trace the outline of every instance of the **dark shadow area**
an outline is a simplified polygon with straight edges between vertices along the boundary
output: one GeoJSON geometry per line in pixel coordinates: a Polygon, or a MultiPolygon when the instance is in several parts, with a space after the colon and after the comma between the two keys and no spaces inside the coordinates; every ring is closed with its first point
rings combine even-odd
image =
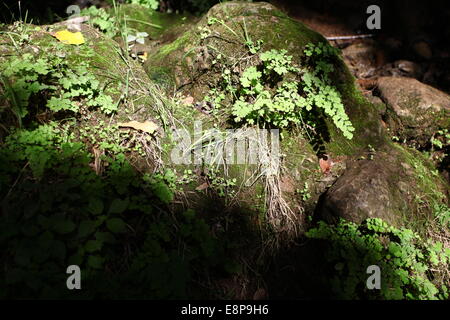
{"type": "Polygon", "coordinates": [[[325,200],[327,196],[327,191],[326,191],[320,195],[317,201],[317,204],[314,210],[313,218],[312,223],[316,224],[320,221],[325,221],[329,223],[337,223],[339,219],[334,215],[329,213],[326,217],[325,211],[326,212],[324,205],[325,200]],[[334,219],[334,221],[330,221],[329,218],[334,219]]]}
{"type": "MultiPolygon", "coordinates": [[[[13,0],[4,0],[0,2],[0,22],[10,24],[16,21],[25,21],[25,17],[28,18],[26,22],[36,24],[50,24],[56,22],[56,18],[59,16],[64,18],[69,17],[65,10],[76,1],[64,0],[49,0],[41,1],[25,0],[21,1],[13,0]]],[[[86,3],[91,1],[81,1],[86,3]]]]}
{"type": "Polygon", "coordinates": [[[433,291],[428,289],[434,286],[431,281],[437,280],[430,270],[423,274],[415,268],[429,263],[428,258],[420,246],[416,247],[413,241],[404,247],[406,233],[391,232],[382,227],[378,228],[366,221],[357,227],[351,224],[340,224],[332,226],[314,224],[306,237],[298,240],[298,244],[282,250],[273,257],[273,262],[266,275],[271,299],[291,299],[352,300],[356,299],[369,300],[425,299],[433,291]],[[368,288],[368,284],[375,285],[376,273],[368,266],[379,267],[379,288],[368,288]]]}
{"type": "Polygon", "coordinates": [[[326,243],[303,238],[296,240],[298,244],[283,248],[275,255],[270,260],[270,267],[265,275],[270,296],[272,300],[295,299],[309,300],[318,299],[332,299],[333,293],[326,278],[327,267],[325,257],[326,243]]]}
{"type": "MultiPolygon", "coordinates": [[[[326,37],[337,36],[350,36],[366,34],[371,34],[378,48],[377,54],[378,74],[382,74],[385,66],[398,60],[407,60],[419,65],[423,72],[419,75],[414,75],[418,80],[444,91],[449,92],[450,84],[450,76],[448,76],[450,68],[450,45],[448,41],[450,37],[450,29],[447,23],[450,17],[450,5],[449,1],[413,2],[401,0],[387,1],[379,0],[375,1],[329,0],[314,1],[274,0],[272,3],[280,7],[290,16],[301,21],[326,37]],[[381,29],[368,30],[366,23],[369,16],[366,12],[369,5],[378,5],[381,10],[381,29]]],[[[342,49],[354,44],[366,43],[369,39],[350,39],[348,40],[329,40],[336,46],[342,49]]]]}
{"type": "Polygon", "coordinates": [[[248,254],[247,249],[249,245],[257,246],[258,235],[248,219],[253,215],[248,209],[237,207],[225,210],[224,198],[213,194],[204,197],[198,211],[169,204],[175,195],[168,179],[155,176],[146,178],[137,173],[124,159],[109,159],[109,165],[104,175],[97,175],[89,165],[90,157],[75,144],[68,144],[58,148],[40,149],[37,156],[47,160],[42,166],[26,154],[30,154],[29,149],[2,149],[0,156],[2,163],[0,174],[1,189],[0,240],[2,271],[0,282],[0,298],[26,299],[47,298],[81,299],[86,298],[156,299],[211,298],[216,296],[211,287],[216,279],[226,278],[238,272],[236,259],[239,255],[248,254]],[[69,291],[66,286],[66,268],[70,265],[78,265],[81,269],[83,291],[69,291]],[[13,152],[24,152],[26,160],[17,159],[13,152]],[[41,172],[38,178],[34,177],[35,172],[41,172]]]}
{"type": "Polygon", "coordinates": [[[327,152],[325,147],[325,143],[330,141],[330,133],[326,121],[326,116],[322,109],[317,108],[313,108],[307,112],[303,112],[303,119],[307,127],[309,123],[316,125],[311,130],[307,129],[309,133],[307,136],[310,143],[312,147],[318,158],[324,158],[327,152]]]}
{"type": "MultiPolygon", "coordinates": [[[[303,235],[293,244],[281,243],[280,248],[267,252],[263,239],[271,236],[262,226],[261,212],[242,201],[230,207],[225,196],[212,189],[212,183],[204,172],[196,173],[196,179],[187,193],[180,192],[176,173],[172,171],[141,174],[128,162],[131,152],[96,154],[98,146],[64,134],[63,124],[73,113],[40,112],[48,97],[27,87],[13,88],[13,82],[0,87],[0,266],[0,299],[199,299],[252,298],[258,288],[266,287],[269,299],[345,299],[350,298],[379,299],[387,297],[366,288],[367,266],[380,263],[380,250],[352,233],[320,234],[309,238],[303,235]],[[65,270],[71,265],[80,266],[82,291],[70,291],[65,284],[69,276],[65,270]],[[21,116],[9,99],[15,95],[32,98],[25,104],[29,114],[21,116]],[[240,296],[234,291],[246,286],[248,290],[240,296]],[[196,189],[207,183],[206,190],[196,189]],[[52,119],[58,125],[48,125],[52,119]],[[224,288],[227,282],[232,288],[224,288]]],[[[383,28],[378,31],[370,31],[384,53],[386,63],[399,59],[412,59],[428,71],[420,79],[448,92],[450,85],[449,66],[449,27],[445,24],[450,18],[450,4],[444,1],[416,4],[405,1],[351,1],[323,0],[319,1],[274,1],[295,18],[312,26],[317,22],[325,36],[368,33],[365,26],[367,5],[379,3],[383,16],[383,28]],[[327,16],[332,22],[327,30],[327,16]]],[[[26,11],[35,24],[52,23],[57,16],[66,16],[66,7],[74,2],[50,0],[45,2],[27,1],[9,1],[2,2],[1,19],[6,23],[24,19],[26,11]]],[[[316,124],[310,136],[310,142],[319,159],[326,155],[325,144],[331,140],[324,111],[313,107],[302,119],[306,123],[316,124]]],[[[169,0],[161,2],[161,10],[186,10],[196,14],[204,13],[216,1],[169,0]]],[[[397,290],[405,281],[391,264],[383,264],[383,274],[397,290]]],[[[324,192],[319,198],[311,224],[316,227],[321,218],[324,192]]],[[[447,148],[439,170],[448,171],[449,161],[447,148]]],[[[104,1],[76,1],[81,5],[103,5],[104,1]]],[[[359,227],[362,235],[374,235],[364,224],[359,227]]],[[[390,235],[388,240],[399,243],[399,239],[390,235]]],[[[349,43],[341,42],[339,46],[346,47],[349,43]]],[[[395,291],[392,297],[402,298],[395,291]]],[[[415,287],[403,286],[413,292],[415,287]]],[[[273,87],[280,79],[274,78],[273,87]]]]}

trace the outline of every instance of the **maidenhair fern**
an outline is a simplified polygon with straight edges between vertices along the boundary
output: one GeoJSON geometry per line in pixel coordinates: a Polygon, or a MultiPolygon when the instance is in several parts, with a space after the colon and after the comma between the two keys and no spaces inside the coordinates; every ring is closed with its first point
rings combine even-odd
{"type": "Polygon", "coordinates": [[[1,79],[6,88],[5,95],[10,104],[11,108],[20,119],[24,118],[32,108],[40,108],[45,105],[48,109],[54,112],[67,111],[78,113],[81,105],[98,109],[107,114],[111,114],[117,110],[117,105],[109,95],[105,94],[94,74],[88,70],[88,63],[80,62],[76,64],[70,64],[66,59],[56,56],[44,56],[39,58],[27,53],[19,57],[14,57],[0,65],[2,69],[1,79]],[[42,99],[43,96],[46,101],[37,101],[36,99],[42,99]]]}
{"type": "Polygon", "coordinates": [[[233,79],[233,75],[229,69],[223,70],[223,90],[232,96],[232,109],[231,114],[235,122],[248,124],[265,123],[279,128],[283,128],[302,123],[302,112],[311,111],[313,107],[320,108],[329,117],[346,138],[352,139],[354,129],[345,111],[339,91],[334,87],[328,75],[334,70],[333,65],[329,60],[336,54],[336,49],[322,42],[317,45],[308,44],[305,48],[304,52],[306,59],[305,64],[310,67],[301,69],[293,64],[291,56],[287,55],[287,50],[277,50],[273,49],[259,54],[260,64],[248,67],[239,75],[237,84],[233,79]]]}
{"type": "Polygon", "coordinates": [[[306,234],[307,238],[320,239],[328,245],[324,252],[324,256],[328,263],[326,266],[328,271],[332,273],[331,283],[338,298],[343,299],[418,299],[422,300],[449,299],[446,276],[450,263],[450,249],[444,247],[441,242],[424,241],[420,236],[409,229],[392,227],[379,218],[370,218],[359,225],[342,219],[337,225],[329,225],[322,221],[314,228],[309,230],[306,234]],[[370,290],[365,286],[368,276],[366,270],[370,265],[377,265],[382,270],[381,285],[381,290],[370,290]]]}

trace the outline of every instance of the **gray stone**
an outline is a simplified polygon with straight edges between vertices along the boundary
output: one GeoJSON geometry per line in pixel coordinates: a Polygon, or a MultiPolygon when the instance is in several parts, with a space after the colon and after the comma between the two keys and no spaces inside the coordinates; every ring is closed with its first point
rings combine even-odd
{"type": "Polygon", "coordinates": [[[419,146],[428,143],[433,134],[441,128],[450,128],[450,96],[428,85],[424,84],[413,78],[401,77],[382,77],[378,79],[378,89],[381,99],[386,103],[388,108],[389,124],[397,135],[408,140],[414,139],[419,146]]]}
{"type": "Polygon", "coordinates": [[[327,191],[323,194],[316,211],[318,218],[334,224],[341,218],[357,223],[361,222],[368,218],[380,218],[398,227],[406,226],[418,216],[423,214],[422,209],[415,208],[416,198],[419,193],[444,192],[449,187],[442,179],[435,177],[429,172],[425,172],[423,168],[415,167],[415,160],[414,155],[402,147],[398,146],[394,148],[386,147],[381,151],[376,151],[371,159],[366,155],[365,160],[361,158],[347,161],[346,170],[327,191]]]}

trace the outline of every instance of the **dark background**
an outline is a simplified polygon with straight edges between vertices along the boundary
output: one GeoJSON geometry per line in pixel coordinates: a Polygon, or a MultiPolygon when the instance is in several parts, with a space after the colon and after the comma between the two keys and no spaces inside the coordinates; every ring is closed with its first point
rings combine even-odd
{"type": "MultiPolygon", "coordinates": [[[[435,87],[450,94],[450,1],[446,0],[414,1],[400,0],[268,0],[287,13],[291,17],[299,20],[326,37],[333,36],[371,34],[376,42],[378,48],[385,58],[384,63],[400,60],[408,60],[420,65],[423,70],[429,70],[428,74],[433,74],[433,79],[418,78],[418,80],[435,87]],[[381,30],[368,30],[365,23],[370,15],[366,13],[367,7],[372,4],[377,4],[381,10],[381,30]]],[[[50,24],[67,18],[66,10],[69,5],[76,4],[82,8],[93,5],[100,7],[111,5],[114,0],[45,0],[41,1],[31,0],[5,0],[0,2],[0,22],[9,24],[16,20],[24,20],[27,12],[27,21],[36,24],[50,24]]],[[[195,15],[201,15],[220,0],[161,0],[159,10],[166,12],[169,8],[173,12],[188,12],[195,15]]],[[[354,41],[341,44],[333,41],[333,45],[343,48],[354,41]]],[[[120,3],[126,0],[115,0],[120,3]]]]}
{"type": "MultiPolygon", "coordinates": [[[[432,46],[445,46],[450,38],[450,1],[443,0],[425,1],[390,0],[273,0],[271,2],[282,8],[294,17],[304,18],[310,15],[325,15],[343,24],[354,32],[364,33],[368,31],[365,25],[367,17],[366,8],[372,4],[380,5],[382,16],[382,29],[376,32],[384,35],[400,37],[408,42],[424,39],[432,46]]],[[[66,8],[73,3],[82,7],[92,5],[102,6],[112,2],[112,0],[45,0],[41,1],[31,0],[6,0],[0,2],[0,22],[9,23],[13,20],[24,19],[25,14],[28,10],[28,19],[33,19],[33,23],[40,24],[53,23],[57,17],[66,18],[66,8]]],[[[162,0],[161,9],[169,8],[173,10],[186,11],[199,15],[205,12],[219,0],[162,0]]]]}
{"type": "MultiPolygon", "coordinates": [[[[309,9],[313,13],[325,13],[338,18],[343,22],[357,28],[364,28],[366,17],[366,8],[372,4],[380,5],[382,15],[382,28],[384,32],[406,32],[410,34],[424,32],[434,32],[436,37],[450,36],[450,29],[448,25],[450,17],[450,2],[445,0],[421,1],[395,0],[318,0],[312,1],[306,0],[275,0],[271,2],[293,11],[303,8],[309,9]]],[[[62,17],[66,16],[65,9],[73,3],[82,6],[96,5],[100,6],[113,2],[109,0],[44,0],[40,1],[32,0],[4,0],[0,8],[2,22],[10,23],[12,14],[17,20],[20,16],[19,1],[22,9],[22,18],[27,10],[35,22],[46,23],[52,22],[53,13],[62,17]]],[[[215,0],[164,0],[161,7],[200,14],[219,1],[215,0]]]]}

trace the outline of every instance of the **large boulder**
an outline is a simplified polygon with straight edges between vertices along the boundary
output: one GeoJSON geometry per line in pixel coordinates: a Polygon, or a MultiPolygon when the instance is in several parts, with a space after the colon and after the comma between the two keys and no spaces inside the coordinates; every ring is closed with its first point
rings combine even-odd
{"type": "MultiPolygon", "coordinates": [[[[382,124],[381,115],[385,111],[366,100],[354,84],[354,79],[340,56],[333,61],[336,72],[331,75],[333,86],[338,89],[347,113],[355,129],[353,139],[346,139],[330,120],[326,119],[321,127],[322,141],[314,141],[297,131],[283,130],[281,149],[283,164],[278,190],[292,208],[306,208],[310,214],[317,203],[319,195],[328,189],[326,195],[322,196],[317,212],[326,219],[340,217],[359,222],[368,217],[381,216],[392,223],[401,224],[404,215],[410,217],[419,211],[410,196],[415,194],[424,195],[423,191],[419,188],[413,190],[404,186],[420,186],[422,182],[416,171],[416,166],[423,169],[430,185],[446,186],[437,178],[432,177],[429,168],[423,165],[424,160],[417,155],[417,160],[406,151],[391,144],[382,124]],[[340,163],[324,169],[319,167],[319,160],[325,153],[329,163],[340,163]],[[373,160],[356,160],[367,155],[368,150],[377,150],[373,160]],[[395,174],[404,170],[406,165],[413,169],[403,174],[395,174]]],[[[223,76],[223,65],[217,54],[227,59],[225,66],[235,61],[235,73],[258,63],[258,59],[249,54],[249,45],[260,45],[261,52],[273,49],[285,50],[300,67],[308,67],[302,64],[304,47],[309,43],[327,42],[321,35],[309,29],[300,22],[291,19],[272,5],[263,2],[259,3],[226,2],[215,6],[195,25],[174,41],[161,46],[151,53],[144,67],[149,77],[170,92],[177,91],[188,96],[194,103],[175,110],[175,114],[188,124],[196,120],[202,120],[210,126],[229,128],[230,124],[225,118],[226,110],[217,119],[195,110],[195,102],[200,103],[212,88],[217,88],[223,76]],[[240,64],[243,57],[248,57],[245,64],[240,64]]],[[[264,191],[265,186],[256,184],[252,188],[248,188],[239,200],[244,203],[260,198],[260,193],[264,191]]],[[[247,179],[246,170],[234,166],[230,173],[241,183],[247,179]]],[[[433,194],[433,201],[441,201],[440,194],[433,194]]],[[[225,109],[232,106],[225,101],[225,109]]]]}
{"type": "Polygon", "coordinates": [[[381,99],[386,103],[388,108],[387,119],[394,133],[401,139],[405,139],[419,146],[424,146],[429,142],[431,137],[439,130],[445,128],[450,128],[450,96],[428,85],[424,84],[413,78],[399,77],[382,77],[378,79],[378,89],[381,99]]]}
{"type": "Polygon", "coordinates": [[[377,46],[376,42],[372,40],[366,40],[366,41],[353,44],[349,46],[342,50],[342,55],[353,74],[358,78],[367,78],[372,77],[375,73],[377,68],[384,63],[383,58],[381,51],[377,46]]]}
{"type": "Polygon", "coordinates": [[[221,76],[214,68],[212,63],[214,59],[213,50],[218,50],[225,56],[237,60],[247,53],[248,49],[245,43],[247,39],[252,40],[255,44],[259,40],[263,41],[264,50],[277,49],[286,49],[296,60],[301,56],[305,45],[311,42],[325,41],[321,35],[309,29],[301,23],[291,19],[272,5],[264,2],[256,3],[228,2],[212,7],[208,12],[197,24],[174,41],[160,48],[154,53],[150,55],[144,67],[152,80],[182,89],[187,91],[197,99],[202,99],[209,89],[208,84],[212,83],[213,78],[221,76]],[[220,21],[212,23],[211,19],[216,19],[220,21]]]}
{"type": "Polygon", "coordinates": [[[420,205],[424,203],[438,204],[447,198],[448,185],[443,178],[433,172],[432,167],[417,151],[407,150],[400,146],[394,145],[387,145],[377,151],[373,150],[367,156],[348,161],[346,170],[328,190],[322,196],[317,209],[318,217],[329,222],[336,222],[341,218],[354,222],[359,223],[368,218],[380,218],[396,226],[407,226],[416,229],[421,224],[416,222],[433,218],[425,206],[420,205]]]}
{"type": "MultiPolygon", "coordinates": [[[[151,79],[171,92],[175,90],[191,96],[197,101],[203,100],[210,90],[219,86],[225,67],[231,65],[233,70],[242,73],[247,67],[258,64],[258,57],[249,55],[249,47],[259,47],[259,53],[273,49],[286,50],[288,55],[292,56],[292,61],[304,68],[304,48],[309,44],[328,43],[323,36],[307,27],[302,23],[291,18],[272,5],[264,2],[248,3],[230,1],[213,6],[209,11],[198,23],[178,37],[175,41],[162,45],[150,54],[144,66],[147,73],[151,79]]],[[[374,146],[384,142],[383,131],[376,107],[364,99],[354,84],[354,79],[341,57],[336,57],[334,64],[335,71],[332,75],[332,85],[339,90],[346,111],[355,129],[353,141],[347,141],[332,123],[327,122],[326,135],[332,137],[322,142],[326,145],[326,152],[348,155],[366,148],[368,144],[374,146]]]]}
{"type": "MultiPolygon", "coordinates": [[[[393,224],[402,225],[416,215],[426,219],[431,211],[428,206],[418,206],[415,196],[427,198],[429,203],[437,203],[445,199],[448,185],[432,172],[432,168],[422,156],[390,143],[381,121],[381,116],[385,111],[385,106],[381,104],[377,106],[365,100],[354,84],[354,79],[340,57],[333,62],[337,72],[332,75],[333,83],[340,92],[347,113],[355,129],[353,140],[345,139],[331,122],[326,122],[322,150],[317,150],[313,142],[297,132],[283,132],[281,151],[283,155],[283,168],[280,186],[281,193],[293,208],[305,206],[308,212],[313,211],[320,194],[327,190],[321,197],[316,211],[324,220],[335,221],[339,216],[358,223],[369,217],[381,217],[393,224]],[[321,152],[325,153],[332,164],[329,169],[318,166],[321,152]],[[308,200],[305,196],[308,192],[312,195],[308,200]],[[306,191],[305,182],[310,186],[306,191]]],[[[228,2],[213,7],[198,23],[175,40],[160,47],[151,54],[144,67],[151,78],[171,91],[174,89],[193,97],[195,101],[201,101],[222,77],[222,68],[214,51],[219,50],[222,55],[235,62],[249,54],[246,40],[255,44],[262,39],[261,51],[273,49],[286,49],[296,62],[302,61],[303,50],[307,44],[327,41],[321,35],[307,28],[300,22],[292,20],[269,3],[250,3],[228,2]]],[[[349,60],[352,56],[357,63],[366,52],[371,52],[370,63],[375,67],[383,62],[378,60],[376,47],[365,48],[354,47],[353,51],[349,49],[344,53],[349,60]]],[[[177,110],[178,114],[188,113],[187,122],[197,119],[213,122],[211,118],[199,112],[177,110]]],[[[247,190],[245,197],[240,199],[243,203],[255,197],[255,193],[261,192],[261,188],[247,190]]],[[[232,173],[239,181],[246,175],[237,167],[232,173]]],[[[390,93],[381,86],[383,101],[390,93]]],[[[256,62],[249,58],[247,66],[256,62]]],[[[224,126],[223,118],[218,124],[224,126]]]]}
{"type": "MultiPolygon", "coordinates": [[[[211,89],[220,88],[224,69],[233,65],[232,72],[242,74],[246,68],[260,64],[258,55],[249,54],[249,49],[260,47],[258,52],[265,52],[273,49],[286,50],[288,55],[292,56],[292,61],[301,68],[306,68],[304,49],[309,44],[327,43],[326,39],[300,22],[292,19],[271,4],[263,2],[252,3],[236,2],[225,2],[212,7],[206,15],[201,18],[199,22],[172,42],[163,45],[151,52],[144,66],[150,78],[169,92],[178,91],[192,99],[194,103],[175,110],[175,116],[188,124],[201,119],[205,125],[212,126],[213,122],[222,129],[231,127],[225,114],[232,108],[225,98],[223,104],[224,108],[220,118],[214,118],[196,110],[194,106],[205,105],[202,101],[211,89]]],[[[302,197],[298,196],[298,190],[303,190],[306,182],[312,195],[307,201],[312,205],[330,182],[329,177],[322,180],[318,156],[325,154],[333,158],[340,156],[346,157],[364,151],[369,144],[375,147],[383,143],[385,138],[376,107],[364,99],[354,84],[354,79],[338,54],[333,59],[334,71],[331,76],[333,86],[339,92],[346,111],[355,129],[352,141],[345,138],[330,119],[325,118],[320,126],[320,139],[311,141],[307,135],[296,130],[283,130],[283,138],[281,142],[284,169],[281,186],[281,190],[293,207],[302,206],[302,197]]],[[[246,179],[244,170],[237,169],[233,172],[238,180],[246,179]]],[[[247,195],[243,202],[257,197],[247,195]]],[[[257,190],[264,190],[264,185],[257,190]]]]}

